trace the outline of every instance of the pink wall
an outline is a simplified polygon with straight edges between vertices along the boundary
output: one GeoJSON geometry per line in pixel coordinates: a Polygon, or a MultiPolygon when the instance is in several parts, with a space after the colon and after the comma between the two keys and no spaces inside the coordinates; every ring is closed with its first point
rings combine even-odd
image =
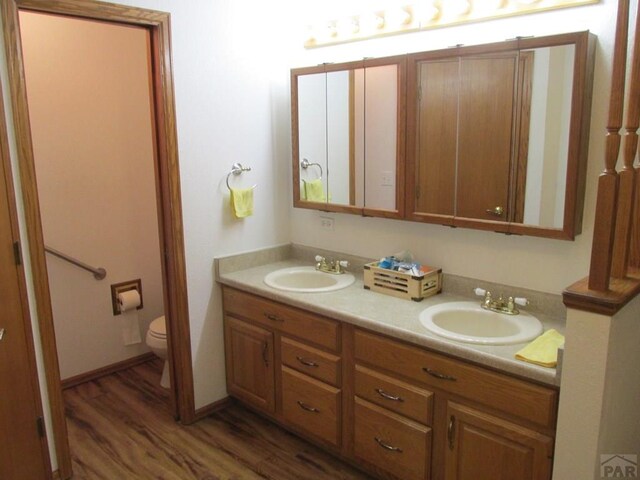
{"type": "Polygon", "coordinates": [[[96,281],[91,274],[49,255],[47,260],[61,373],[63,379],[102,367],[149,351],[143,341],[148,323],[163,312],[161,271],[155,189],[148,62],[149,37],[144,29],[24,12],[20,17],[38,187],[45,243],[92,265],[104,267],[108,273],[106,280],[96,281]],[[130,346],[123,345],[121,319],[112,315],[109,284],[142,278],[144,307],[139,313],[142,343],[130,346]]]}

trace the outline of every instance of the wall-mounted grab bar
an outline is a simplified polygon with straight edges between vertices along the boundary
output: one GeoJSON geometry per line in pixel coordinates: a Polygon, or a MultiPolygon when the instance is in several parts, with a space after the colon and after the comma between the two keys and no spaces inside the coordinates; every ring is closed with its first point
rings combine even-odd
{"type": "Polygon", "coordinates": [[[323,171],[322,167],[319,163],[315,163],[309,162],[309,160],[305,158],[301,161],[301,167],[306,170],[307,169],[311,166],[315,166],[319,167],[320,175],[319,179],[323,179],[323,171]]]}
{"type": "Polygon", "coordinates": [[[57,250],[47,246],[44,247],[45,251],[72,264],[77,266],[92,273],[93,273],[95,280],[101,280],[105,278],[107,273],[105,269],[100,267],[95,268],[85,263],[67,255],[57,250]]]}
{"type": "MultiPolygon", "coordinates": [[[[239,175],[243,172],[251,171],[251,167],[243,167],[242,164],[238,163],[234,163],[231,170],[228,174],[226,178],[226,184],[229,190],[231,191],[231,187],[229,183],[229,179],[232,174],[235,176],[239,175]]],[[[255,184],[250,188],[255,189],[257,185],[255,184]]]]}

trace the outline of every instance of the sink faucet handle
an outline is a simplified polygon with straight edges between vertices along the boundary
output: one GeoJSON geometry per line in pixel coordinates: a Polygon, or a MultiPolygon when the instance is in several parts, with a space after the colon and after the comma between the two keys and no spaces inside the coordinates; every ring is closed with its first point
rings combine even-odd
{"type": "Polygon", "coordinates": [[[485,296],[486,294],[486,290],[478,287],[474,289],[474,293],[478,296],[485,296]]]}
{"type": "Polygon", "coordinates": [[[345,260],[340,260],[338,263],[340,266],[345,268],[349,266],[349,262],[345,260]]]}
{"type": "Polygon", "coordinates": [[[529,302],[527,298],[521,297],[516,297],[513,299],[514,303],[515,303],[521,306],[528,306],[529,304],[529,302]]]}
{"type": "Polygon", "coordinates": [[[316,255],[315,257],[315,261],[318,262],[320,262],[325,261],[325,257],[324,257],[320,255],[316,255]]]}

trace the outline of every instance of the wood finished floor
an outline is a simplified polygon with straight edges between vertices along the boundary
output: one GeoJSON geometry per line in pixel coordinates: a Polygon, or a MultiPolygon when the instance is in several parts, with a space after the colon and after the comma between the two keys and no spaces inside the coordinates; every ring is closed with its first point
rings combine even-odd
{"type": "Polygon", "coordinates": [[[106,480],[153,479],[179,480],[190,479],[210,480],[219,479],[271,479],[275,480],[310,479],[366,479],[370,477],[236,404],[189,426],[176,423],[169,414],[167,392],[158,386],[162,364],[155,360],[64,391],[64,395],[74,474],[73,479],[102,479],[106,480]]]}

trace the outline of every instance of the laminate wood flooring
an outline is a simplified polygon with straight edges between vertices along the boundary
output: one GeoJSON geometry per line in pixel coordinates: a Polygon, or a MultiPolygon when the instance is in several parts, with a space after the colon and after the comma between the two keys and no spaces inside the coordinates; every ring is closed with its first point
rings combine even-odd
{"type": "Polygon", "coordinates": [[[65,390],[64,394],[74,475],[72,479],[103,480],[155,479],[178,480],[192,479],[207,480],[240,479],[307,480],[366,479],[370,477],[297,437],[287,432],[235,403],[190,426],[185,426],[175,422],[169,412],[168,393],[159,386],[162,362],[156,360],[65,390]]]}

